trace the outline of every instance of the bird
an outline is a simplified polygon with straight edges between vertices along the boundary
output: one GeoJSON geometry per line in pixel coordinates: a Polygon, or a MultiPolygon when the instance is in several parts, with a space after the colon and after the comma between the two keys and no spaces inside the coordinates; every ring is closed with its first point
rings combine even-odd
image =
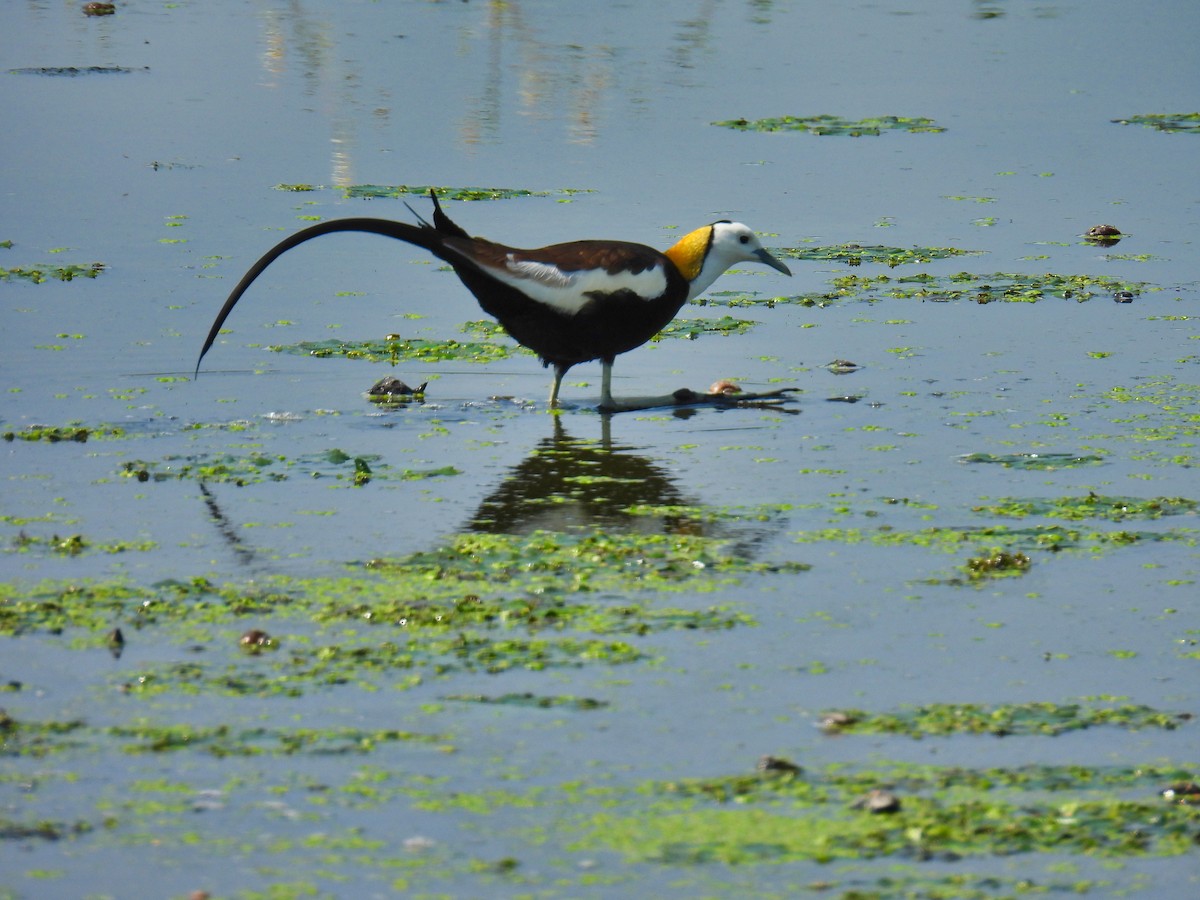
{"type": "Polygon", "coordinates": [[[764,248],[752,229],[741,223],[722,219],[687,233],[665,252],[639,243],[614,240],[580,240],[523,250],[471,235],[447,216],[432,189],[432,224],[409,207],[419,224],[363,216],[331,220],[302,229],[275,245],[250,268],[229,295],[213,323],[197,359],[196,371],[240,297],[271,263],[287,251],[316,237],[339,232],[363,232],[393,238],[421,247],[449,265],[486,313],[494,318],[515,341],[531,350],[554,372],[548,405],[557,408],[563,376],[575,365],[599,359],[602,365],[601,411],[620,410],[610,391],[614,357],[643,345],[668,324],[684,304],[700,295],[723,273],[738,262],[760,262],[790,276],[788,267],[764,248]]]}

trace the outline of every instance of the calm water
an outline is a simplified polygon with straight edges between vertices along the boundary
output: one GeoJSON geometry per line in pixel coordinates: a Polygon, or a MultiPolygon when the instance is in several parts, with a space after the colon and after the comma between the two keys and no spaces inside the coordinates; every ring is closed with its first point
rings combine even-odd
{"type": "MultiPolygon", "coordinates": [[[[3,574],[16,596],[39,581],[194,579],[251,585],[272,575],[336,576],[348,562],[432,550],[465,531],[670,529],[662,518],[629,518],[628,503],[773,509],[772,517],[709,527],[755,561],[811,564],[811,571],[747,576],[720,591],[649,599],[662,607],[729,607],[757,623],[720,632],[667,631],[639,641],[651,662],[437,677],[402,691],[394,674],[286,699],[179,691],[141,700],[116,689],[139,672],[197,659],[195,642],[232,645],[241,629],[151,629],[112,659],[99,631],[31,632],[0,639],[0,682],[20,682],[0,703],[17,721],[396,728],[440,735],[439,744],[390,744],[365,755],[218,757],[198,751],[132,755],[113,745],[7,758],[0,780],[0,822],[90,822],[97,830],[56,841],[18,835],[0,842],[0,897],[186,896],[390,895],[404,873],[414,891],[455,896],[771,896],[820,880],[867,889],[895,860],[854,868],[808,864],[673,867],[573,843],[573,807],[552,793],[568,782],[630,791],[655,780],[744,774],[767,752],[819,766],[885,760],[966,766],[1195,764],[1200,752],[1194,724],[1173,731],[1094,729],[1051,739],[826,738],[812,724],[822,709],[851,706],[879,713],[929,703],[1068,703],[1103,695],[1173,713],[1198,711],[1196,514],[1076,527],[1143,531],[1138,546],[1084,553],[1032,552],[1029,572],[976,587],[950,583],[986,542],[954,550],[853,539],[849,533],[1046,524],[979,511],[999,500],[1102,496],[1197,499],[1199,139],[1111,120],[1195,110],[1200,9],[1194,2],[908,3],[192,2],[120,4],[116,16],[85,18],[77,3],[31,2],[0,6],[4,121],[0,267],[105,263],[98,279],[3,282],[3,431],[38,425],[122,426],[121,439],[3,444],[3,574]],[[663,341],[617,360],[616,394],[660,393],[730,377],[749,387],[797,386],[791,410],[594,415],[599,366],[573,369],[563,393],[578,406],[555,420],[543,408],[549,377],[534,359],[401,365],[393,374],[430,385],[428,404],[380,412],[361,396],[387,366],[271,353],[268,344],[406,334],[443,340],[482,315],[459,283],[408,246],[359,235],[334,236],[289,253],[244,298],[196,382],[189,378],[203,335],[232,283],[270,245],[315,217],[411,215],[397,199],[345,199],[339,187],[430,184],[587,192],[450,206],[468,231],[525,247],[580,237],[615,237],[667,247],[681,230],[726,216],[748,222],[776,249],[838,244],[955,247],[982,254],[899,267],[791,260],[792,280],[762,269],[729,274],[714,288],[766,297],[828,292],[841,275],[1085,274],[1141,284],[1132,303],[1048,299],[1032,304],[904,299],[684,309],[683,318],[735,317],[760,323],[743,334],[663,341]],[[929,116],[947,131],[857,138],[731,132],[713,120],[823,114],[929,116]],[[125,464],[154,471],[244,456],[250,450],[320,469],[327,475],[248,484],[122,478],[125,464]],[[531,693],[607,702],[595,713],[445,702],[447,695],[531,693]],[[455,468],[459,475],[351,487],[327,459],[334,448],[390,473],[455,468]],[[369,804],[347,802],[346,786],[377,772],[429,780],[429,803],[411,786],[369,804]],[[963,461],[969,454],[1032,454],[1095,458],[1096,465],[1024,468],[963,461]],[[546,798],[473,813],[448,798],[501,788],[546,798]],[[21,541],[70,535],[136,548],[69,556],[21,541]],[[1079,240],[1086,228],[1110,221],[1129,236],[1108,250],[1079,240]],[[514,877],[472,861],[519,860],[514,877]],[[862,367],[848,376],[824,368],[839,357],[862,367]],[[153,809],[151,783],[180,802],[153,809]],[[70,76],[50,67],[108,68],[70,76]]],[[[927,864],[923,874],[1092,879],[1157,898],[1196,896],[1194,853],[1101,863],[1082,855],[1029,854],[927,864]]],[[[318,624],[278,613],[253,623],[296,645],[323,636],[318,624]]]]}

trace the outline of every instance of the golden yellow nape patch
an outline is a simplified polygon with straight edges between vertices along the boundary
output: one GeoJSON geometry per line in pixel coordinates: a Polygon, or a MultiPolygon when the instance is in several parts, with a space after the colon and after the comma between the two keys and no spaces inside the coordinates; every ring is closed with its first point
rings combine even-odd
{"type": "Polygon", "coordinates": [[[712,225],[707,225],[688,233],[664,253],[673,262],[683,276],[689,281],[693,281],[700,273],[712,236],[712,225]]]}

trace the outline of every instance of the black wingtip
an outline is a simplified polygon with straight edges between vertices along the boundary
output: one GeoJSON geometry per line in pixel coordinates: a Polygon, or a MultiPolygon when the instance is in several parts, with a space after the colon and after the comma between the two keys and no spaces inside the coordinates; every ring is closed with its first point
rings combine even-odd
{"type": "Polygon", "coordinates": [[[447,216],[441,207],[435,189],[430,188],[430,197],[434,206],[433,215],[434,225],[439,234],[470,239],[470,234],[447,216]]]}

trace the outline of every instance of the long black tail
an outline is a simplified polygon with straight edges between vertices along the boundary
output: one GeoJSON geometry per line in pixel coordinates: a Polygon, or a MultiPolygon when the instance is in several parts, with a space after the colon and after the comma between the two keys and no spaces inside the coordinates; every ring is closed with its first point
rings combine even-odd
{"type": "Polygon", "coordinates": [[[201,361],[213,344],[224,323],[243,294],[261,273],[276,259],[289,250],[309,240],[331,233],[350,231],[371,233],[404,241],[425,248],[438,255],[443,235],[439,231],[465,235],[463,230],[442,213],[434,196],[436,227],[424,223],[416,225],[376,218],[347,218],[320,223],[302,230],[281,241],[258,260],[246,273],[228,297],[213,323],[198,357],[194,377],[198,376],[201,361]]]}

